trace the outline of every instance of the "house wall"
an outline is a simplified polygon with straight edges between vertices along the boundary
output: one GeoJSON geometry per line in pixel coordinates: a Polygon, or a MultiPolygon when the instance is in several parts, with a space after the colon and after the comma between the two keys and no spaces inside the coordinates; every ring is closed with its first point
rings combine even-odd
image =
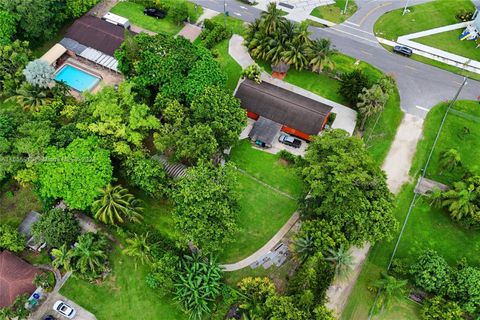
{"type": "Polygon", "coordinates": [[[294,129],[287,126],[283,125],[281,129],[283,132],[293,135],[305,140],[310,141],[311,141],[310,137],[311,136],[299,130],[294,129]]]}

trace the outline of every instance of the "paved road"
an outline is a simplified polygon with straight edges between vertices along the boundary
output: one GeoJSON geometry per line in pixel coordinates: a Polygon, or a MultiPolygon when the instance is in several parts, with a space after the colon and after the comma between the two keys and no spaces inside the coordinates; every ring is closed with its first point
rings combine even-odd
{"type": "MultiPolygon", "coordinates": [[[[334,46],[340,51],[346,54],[369,63],[380,69],[385,73],[394,75],[397,80],[401,98],[401,106],[406,112],[424,118],[429,109],[441,101],[450,99],[454,96],[462,81],[462,77],[444,70],[393,54],[384,49],[377,41],[373,34],[373,27],[376,20],[384,13],[403,6],[405,2],[397,0],[358,0],[359,10],[346,23],[330,28],[312,28],[313,38],[324,37],[330,38],[334,46]]],[[[226,0],[228,10],[230,15],[249,22],[259,16],[262,11],[234,0],[226,0]]],[[[466,99],[476,99],[480,94],[480,81],[469,80],[459,97],[466,99]]],[[[198,4],[217,11],[223,11],[223,0],[193,0],[198,4]]],[[[410,4],[425,2],[429,0],[411,0],[410,4]]]]}

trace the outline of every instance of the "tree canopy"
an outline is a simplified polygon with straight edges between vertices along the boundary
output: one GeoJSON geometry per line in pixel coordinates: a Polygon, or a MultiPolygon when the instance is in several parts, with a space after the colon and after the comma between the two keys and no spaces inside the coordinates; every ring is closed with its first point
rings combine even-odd
{"type": "Polygon", "coordinates": [[[102,149],[99,145],[98,140],[94,137],[89,137],[85,139],[77,138],[65,148],[48,147],[46,151],[46,161],[37,164],[38,176],[39,193],[42,198],[49,199],[64,199],[66,204],[71,208],[80,209],[84,210],[91,205],[94,200],[99,194],[101,189],[111,181],[112,177],[112,167],[108,150],[102,149]]]}
{"type": "Polygon", "coordinates": [[[302,214],[309,219],[324,219],[338,226],[351,245],[361,245],[366,241],[375,242],[385,238],[390,238],[392,231],[396,228],[398,223],[393,216],[393,197],[387,187],[385,175],[372,159],[359,138],[349,137],[347,132],[340,130],[332,130],[326,132],[310,144],[305,156],[305,160],[301,172],[304,181],[307,186],[308,195],[302,202],[302,214]]]}
{"type": "Polygon", "coordinates": [[[65,211],[57,209],[53,209],[42,214],[40,218],[32,227],[32,234],[38,242],[45,241],[49,247],[59,247],[65,244],[70,245],[74,243],[80,234],[80,227],[78,221],[70,211],[65,211]]]}

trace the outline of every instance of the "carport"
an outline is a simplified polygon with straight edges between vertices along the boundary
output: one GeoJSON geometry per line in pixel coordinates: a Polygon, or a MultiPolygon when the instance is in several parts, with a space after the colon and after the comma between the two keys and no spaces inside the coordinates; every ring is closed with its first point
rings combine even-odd
{"type": "Polygon", "coordinates": [[[249,138],[258,145],[262,147],[266,147],[271,148],[274,142],[274,141],[281,129],[282,125],[278,123],[263,117],[259,117],[257,121],[254,124],[252,129],[249,134],[249,138]]]}

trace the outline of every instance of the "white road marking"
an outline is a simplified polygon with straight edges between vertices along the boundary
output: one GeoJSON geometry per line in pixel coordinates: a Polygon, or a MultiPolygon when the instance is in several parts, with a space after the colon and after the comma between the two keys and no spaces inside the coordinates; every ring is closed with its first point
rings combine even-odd
{"type": "Polygon", "coordinates": [[[350,24],[355,26],[360,27],[360,25],[355,23],[353,23],[349,21],[345,21],[346,24],[350,24]]]}
{"type": "Polygon", "coordinates": [[[416,68],[408,65],[406,65],[404,66],[412,70],[418,70],[416,68]]]}
{"type": "Polygon", "coordinates": [[[369,42],[377,44],[379,42],[366,38],[362,37],[346,31],[339,29],[334,28],[336,27],[332,27],[327,30],[330,32],[334,31],[333,30],[337,31],[353,36],[364,40],[369,42]]]}
{"type": "Polygon", "coordinates": [[[419,110],[423,110],[427,112],[431,111],[428,109],[417,105],[416,108],[421,109],[419,110]]]}
{"type": "Polygon", "coordinates": [[[240,16],[241,16],[241,14],[236,12],[234,12],[235,15],[240,16]]]}
{"type": "Polygon", "coordinates": [[[359,50],[365,54],[369,55],[373,55],[372,54],[366,51],[362,50],[359,50]]]}
{"type": "Polygon", "coordinates": [[[352,27],[348,25],[344,25],[342,26],[347,27],[361,32],[371,35],[373,35],[371,32],[365,31],[358,28],[352,27]]]}
{"type": "Polygon", "coordinates": [[[245,10],[247,10],[247,8],[243,6],[241,6],[239,7],[245,10]]]}

